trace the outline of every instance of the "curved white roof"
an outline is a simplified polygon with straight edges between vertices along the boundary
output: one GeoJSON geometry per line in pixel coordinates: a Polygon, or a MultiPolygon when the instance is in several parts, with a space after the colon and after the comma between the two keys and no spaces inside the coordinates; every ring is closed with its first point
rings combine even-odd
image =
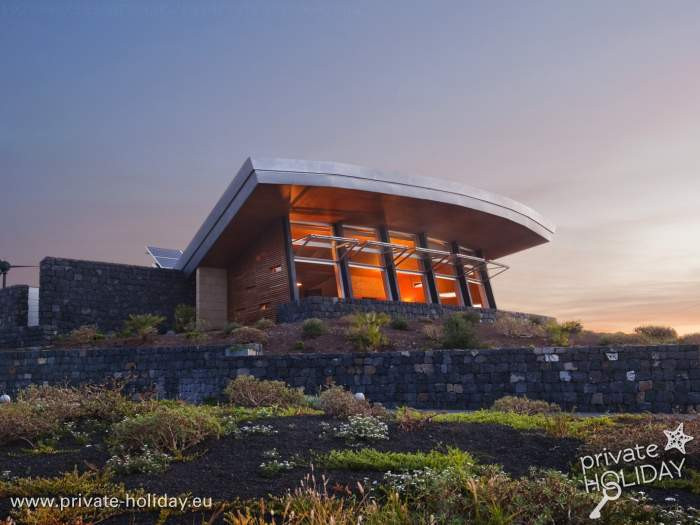
{"type": "Polygon", "coordinates": [[[258,185],[262,184],[325,187],[370,192],[447,204],[478,211],[519,224],[542,238],[542,242],[551,241],[555,229],[554,225],[530,208],[509,198],[470,186],[442,179],[400,175],[343,163],[286,159],[254,159],[248,158],[201,226],[177,263],[176,268],[191,274],[223,231],[258,185]]]}

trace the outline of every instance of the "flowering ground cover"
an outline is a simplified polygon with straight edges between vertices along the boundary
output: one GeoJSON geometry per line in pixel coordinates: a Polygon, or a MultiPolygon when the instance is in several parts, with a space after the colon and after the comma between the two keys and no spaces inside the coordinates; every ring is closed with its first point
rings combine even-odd
{"type": "MultiPolygon", "coordinates": [[[[682,422],[688,436],[700,431],[700,423],[693,417],[631,415],[584,418],[558,411],[551,405],[507,398],[497,402],[496,409],[465,413],[429,414],[406,409],[391,412],[336,387],[322,392],[319,398],[298,397],[287,386],[243,378],[233,382],[226,391],[230,398],[251,406],[228,404],[195,406],[171,401],[125,399],[116,388],[80,388],[34,387],[0,408],[0,512],[0,523],[53,524],[153,524],[374,523],[378,524],[453,523],[592,523],[589,516],[602,494],[584,491],[583,476],[601,472],[594,468],[582,473],[580,457],[664,440],[664,431],[682,422]],[[47,498],[39,502],[22,498],[47,498]]],[[[620,499],[605,504],[599,523],[699,523],[695,507],[700,506],[700,445],[689,439],[683,455],[679,450],[664,451],[661,458],[684,463],[683,476],[625,488],[620,499]]]]}

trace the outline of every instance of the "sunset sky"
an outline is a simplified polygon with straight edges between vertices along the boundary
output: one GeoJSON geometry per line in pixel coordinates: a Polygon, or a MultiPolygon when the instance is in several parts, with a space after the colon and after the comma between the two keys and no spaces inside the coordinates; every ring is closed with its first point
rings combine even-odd
{"type": "MultiPolygon", "coordinates": [[[[499,307],[582,320],[587,327],[614,332],[651,322],[672,325],[681,333],[700,331],[700,1],[450,2],[215,1],[0,2],[0,258],[16,264],[37,264],[46,255],[150,265],[145,244],[183,248],[247,156],[333,160],[410,174],[449,179],[501,193],[532,207],[558,226],[554,242],[504,259],[513,268],[493,281],[499,307]]],[[[8,284],[38,283],[38,271],[14,269],[8,284]]]]}

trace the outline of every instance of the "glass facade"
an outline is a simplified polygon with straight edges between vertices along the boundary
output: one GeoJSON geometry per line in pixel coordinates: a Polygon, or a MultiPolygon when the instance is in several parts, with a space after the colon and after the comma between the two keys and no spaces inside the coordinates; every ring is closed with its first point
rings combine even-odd
{"type": "Polygon", "coordinates": [[[417,302],[424,303],[428,302],[427,295],[427,288],[423,266],[421,258],[414,251],[417,246],[417,240],[415,235],[399,232],[389,231],[389,243],[406,248],[406,251],[402,253],[398,249],[395,257],[395,261],[397,285],[400,301],[409,302],[417,302]]]}
{"type": "Polygon", "coordinates": [[[330,224],[290,221],[290,229],[292,244],[292,250],[296,272],[296,284],[300,298],[314,296],[343,297],[341,282],[337,258],[337,251],[336,242],[328,237],[332,237],[332,228],[330,224]]]}
{"type": "Polygon", "coordinates": [[[358,245],[351,249],[348,254],[348,269],[353,297],[360,299],[388,300],[386,269],[384,263],[383,248],[378,244],[371,244],[380,242],[378,230],[371,228],[352,226],[343,226],[342,231],[344,237],[359,241],[358,245]]]}
{"type": "MultiPolygon", "coordinates": [[[[377,228],[351,225],[334,226],[328,223],[290,220],[291,249],[296,275],[296,284],[299,298],[314,296],[344,297],[343,275],[347,276],[346,288],[353,298],[425,303],[431,302],[429,280],[433,278],[439,304],[461,306],[465,305],[460,281],[464,278],[472,307],[489,307],[485,285],[479,268],[473,267],[466,258],[455,257],[449,242],[429,237],[423,248],[417,234],[391,231],[381,234],[377,228]],[[456,269],[463,264],[465,269],[463,274],[456,269]],[[392,260],[394,265],[387,266],[392,260]]],[[[474,251],[460,246],[457,253],[467,256],[477,257],[474,251]]]]}

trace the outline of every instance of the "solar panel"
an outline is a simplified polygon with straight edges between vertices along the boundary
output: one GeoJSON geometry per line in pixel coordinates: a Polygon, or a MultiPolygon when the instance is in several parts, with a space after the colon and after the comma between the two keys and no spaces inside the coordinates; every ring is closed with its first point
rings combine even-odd
{"type": "Polygon", "coordinates": [[[155,266],[159,268],[174,269],[177,262],[183,252],[181,250],[162,248],[151,246],[147,246],[147,253],[153,258],[155,266]]]}

